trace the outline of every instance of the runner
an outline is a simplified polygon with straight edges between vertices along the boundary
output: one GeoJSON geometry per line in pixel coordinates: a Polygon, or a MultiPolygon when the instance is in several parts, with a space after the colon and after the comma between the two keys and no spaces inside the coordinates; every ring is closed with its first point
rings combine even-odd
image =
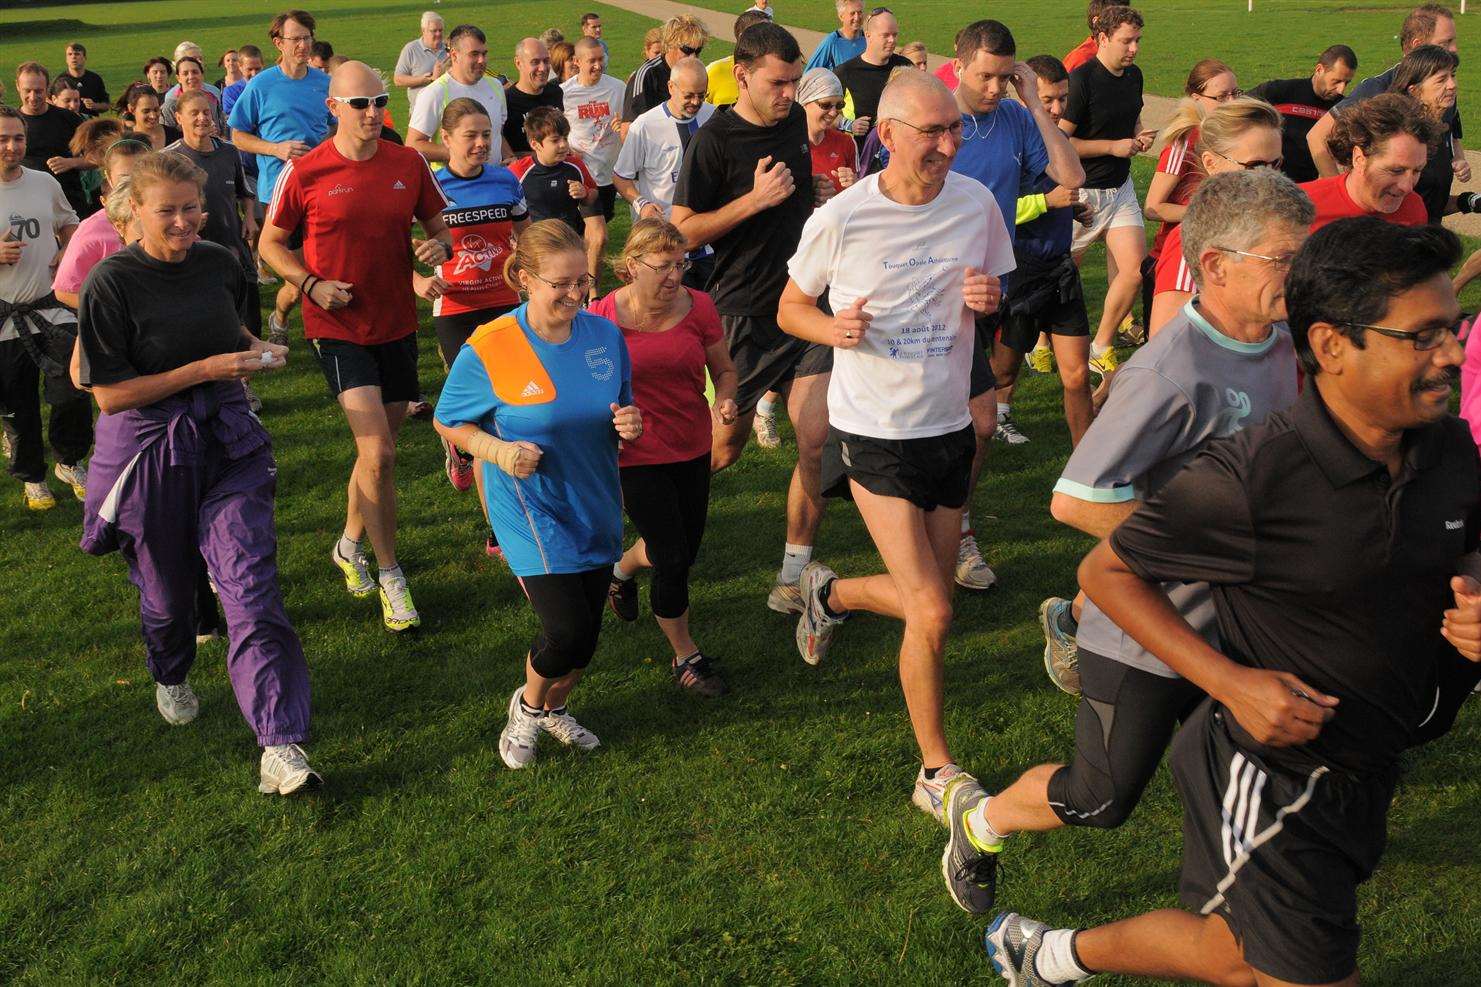
{"type": "Polygon", "coordinates": [[[262,747],[259,792],[285,795],[322,785],[300,746],[309,735],[310,705],[308,674],[300,642],[285,612],[277,576],[274,495],[277,471],[266,430],[248,411],[239,379],[284,366],[287,351],[250,336],[237,319],[248,286],[237,258],[216,244],[196,242],[204,174],[178,154],[151,154],[137,160],[129,187],[144,238],[100,262],[86,283],[80,313],[78,380],[91,390],[101,409],[94,479],[86,502],[82,548],[95,556],[120,551],[138,588],[143,635],[158,711],[171,726],[189,724],[199,713],[199,700],[186,679],[196,656],[197,573],[204,556],[225,613],[228,639],[227,670],[241,711],[262,747]]]}
{"type": "Polygon", "coordinates": [[[603,220],[599,239],[588,241],[588,250],[599,256],[606,247],[606,225],[613,219],[617,194],[613,182],[613,169],[621,149],[622,137],[618,127],[623,96],[623,82],[605,74],[605,55],[597,39],[583,38],[576,45],[575,62],[578,74],[562,85],[565,115],[570,125],[570,142],[572,149],[580,155],[597,186],[597,207],[603,220]]]}
{"type": "Polygon", "coordinates": [[[1358,67],[1357,56],[1348,45],[1335,44],[1321,53],[1311,77],[1268,81],[1252,89],[1248,95],[1271,103],[1282,116],[1282,140],[1283,172],[1298,183],[1311,181],[1319,177],[1306,139],[1315,123],[1340,102],[1358,67]]]}
{"type": "Polygon", "coordinates": [[[845,103],[842,84],[828,68],[817,68],[806,71],[799,84],[796,100],[806,110],[813,176],[825,177],[836,193],[852,185],[858,176],[858,147],[847,133],[837,128],[845,103]]]}
{"type": "Polygon", "coordinates": [[[76,87],[80,91],[84,116],[95,116],[108,111],[111,107],[105,83],[99,75],[86,67],[87,59],[87,51],[85,45],[78,41],[72,41],[66,46],[65,57],[67,67],[65,76],[75,81],[76,87]]]}
{"type": "Polygon", "coordinates": [[[455,26],[449,37],[450,57],[446,70],[422,89],[409,121],[406,143],[423,154],[438,171],[449,158],[449,149],[437,142],[442,116],[453,100],[460,98],[470,98],[478,102],[501,135],[497,163],[510,160],[514,155],[509,142],[501,133],[508,116],[505,89],[486,78],[488,49],[485,32],[470,23],[455,26]]]}
{"type": "MultiPolygon", "coordinates": [[[[740,95],[734,70],[734,55],[727,55],[710,63],[706,67],[708,83],[708,91],[705,99],[716,108],[733,105],[740,95]]],[[[736,20],[733,29],[733,37],[739,39],[742,33],[754,24],[767,22],[768,18],[757,12],[749,11],[741,14],[736,20]]]]}
{"type": "Polygon", "coordinates": [[[582,14],[579,22],[582,36],[596,40],[601,47],[605,61],[610,63],[610,52],[606,42],[602,39],[603,27],[601,15],[595,12],[587,12],[582,14]]]}
{"type": "Polygon", "coordinates": [[[88,115],[83,113],[82,102],[80,92],[75,81],[66,76],[61,76],[52,81],[48,89],[48,104],[81,116],[84,120],[88,119],[88,115]]]}
{"type": "MultiPolygon", "coordinates": [[[[1194,167],[1182,185],[1190,201],[1206,176],[1231,171],[1266,167],[1280,169],[1280,118],[1270,105],[1258,100],[1242,98],[1221,105],[1204,118],[1199,134],[1187,155],[1194,167]]],[[[1147,319],[1149,335],[1157,333],[1181,311],[1195,290],[1191,263],[1184,257],[1181,236],[1175,224],[1158,245],[1158,258],[1152,273],[1152,300],[1147,319]]]]}
{"type": "Polygon", "coordinates": [[[1408,96],[1391,93],[1373,97],[1342,113],[1330,136],[1329,151],[1333,159],[1349,170],[1344,174],[1315,180],[1301,186],[1317,207],[1313,231],[1339,218],[1372,215],[1400,225],[1421,225],[1429,220],[1423,201],[1414,190],[1428,160],[1428,148],[1443,138],[1441,130],[1424,113],[1418,103],[1408,96]]]}
{"type": "Polygon", "coordinates": [[[1055,929],[1013,913],[998,915],[987,933],[988,956],[1010,984],[1075,983],[1097,972],[1235,983],[1358,984],[1357,894],[1382,857],[1390,806],[1405,750],[1446,733],[1481,674],[1475,626],[1481,619],[1481,587],[1472,576],[1481,492],[1476,449],[1463,423],[1448,413],[1452,379],[1464,356],[1451,330],[1461,316],[1447,273],[1461,256],[1457,238],[1441,228],[1403,229],[1370,217],[1342,221],[1313,235],[1294,262],[1287,289],[1293,335],[1307,381],[1295,407],[1208,449],[1093,550],[1080,568],[1088,593],[1153,652],[1210,694],[1174,740],[1169,762],[1185,811],[1180,901],[1195,913],[1166,909],[1091,930],[1055,929]],[[1170,605],[1159,582],[1210,581],[1222,644],[1216,650],[1170,605]],[[1389,538],[1354,538],[1357,531],[1390,531],[1389,538]]]}
{"type": "Polygon", "coordinates": [[[1094,210],[1090,223],[1076,228],[1073,248],[1078,264],[1093,243],[1105,240],[1108,283],[1101,319],[1091,344],[1090,369],[1105,378],[1115,371],[1119,359],[1113,347],[1115,332],[1130,313],[1141,284],[1141,263],[1146,253],[1144,220],[1130,176],[1130,158],[1150,148],[1156,133],[1142,129],[1141,116],[1143,87],[1140,69],[1133,63],[1139,52],[1143,23],[1141,15],[1131,7],[1108,7],[1096,17],[1096,56],[1070,72],[1069,102],[1060,124],[1083,161],[1086,177],[1082,195],[1094,210]]]}
{"type": "Polygon", "coordinates": [[[843,85],[848,99],[845,116],[852,120],[851,131],[861,146],[875,124],[878,102],[894,68],[901,66],[913,67],[909,59],[894,52],[900,30],[898,21],[889,9],[881,7],[871,11],[862,21],[866,48],[858,55],[837,64],[835,74],[843,85]]]}
{"type": "Polygon", "coordinates": [[[27,156],[27,134],[22,112],[0,103],[0,216],[5,217],[4,233],[0,233],[0,405],[9,413],[5,421],[10,474],[23,483],[23,503],[32,511],[49,510],[57,504],[46,482],[41,395],[42,385],[50,410],[47,434],[57,462],[53,473],[81,500],[86,495],[87,469],[84,460],[93,442],[91,403],[68,381],[66,366],[76,332],[75,315],[61,306],[50,292],[52,266],[79,226],[59,182],[48,173],[22,166],[27,156]]]}
{"type": "Polygon", "coordinates": [[[618,468],[618,443],[638,443],[643,432],[641,415],[633,403],[627,348],[616,325],[580,309],[590,289],[583,241],[563,223],[547,220],[525,229],[504,268],[505,283],[518,284],[528,302],[475,332],[456,358],[440,396],[434,424],[441,436],[480,460],[489,517],[542,627],[526,655],[524,683],[513,691],[499,745],[500,758],[513,770],[534,762],[540,732],[585,752],[597,748],[600,740],[568,713],[567,700],[595,652],[612,568],[622,554],[621,495],[618,468]]]}
{"type": "Polygon", "coordinates": [[[448,44],[444,42],[445,20],[440,14],[429,10],[421,15],[419,36],[409,41],[402,47],[393,70],[393,84],[407,89],[409,119],[414,117],[420,92],[450,68],[450,53],[448,44]]]}
{"type": "Polygon", "coordinates": [[[344,410],[358,453],[349,483],[346,527],[330,553],[352,595],[363,598],[379,591],[384,625],[396,633],[419,625],[420,620],[396,554],[395,441],[409,401],[417,396],[417,320],[411,280],[413,259],[434,265],[452,257],[451,238],[440,214],[447,202],[425,161],[416,151],[378,139],[388,95],[374,70],[353,60],[335,70],[327,102],[337,122],[335,136],[301,157],[291,157],[278,180],[260,241],[262,258],[288,282],[307,294],[305,334],[312,342],[330,392],[344,410]],[[361,540],[368,534],[380,572],[373,582],[361,540]],[[303,229],[303,260],[289,245],[293,231],[303,229]],[[432,239],[407,242],[414,219],[432,239]]]}
{"type": "Polygon", "coordinates": [[[148,84],[154,91],[161,101],[172,85],[170,80],[173,74],[173,65],[169,59],[157,56],[148,60],[141,70],[148,84]]]}
{"type": "Polygon", "coordinates": [[[650,607],[673,652],[670,668],[678,686],[706,697],[723,696],[727,686],[713,662],[696,644],[690,632],[689,577],[703,538],[709,503],[711,419],[727,425],[738,415],[734,397],[736,374],[725,345],[720,318],[707,294],[683,287],[681,279],[687,265],[684,235],[663,219],[638,220],[615,267],[624,286],[597,301],[591,311],[618,324],[629,349],[634,403],[644,409],[645,440],[619,452],[623,506],[640,535],[613,569],[607,604],[620,619],[631,622],[638,618],[637,572],[651,568],[650,607]],[[706,396],[706,370],[715,390],[713,410],[706,396]]]}
{"type": "Polygon", "coordinates": [[[160,98],[152,87],[142,84],[136,84],[128,89],[120,100],[120,114],[130,126],[131,132],[147,140],[152,150],[161,150],[166,146],[179,140],[182,136],[179,130],[162,125],[160,113],[160,98]]]}
{"type": "Polygon", "coordinates": [[[526,132],[526,115],[540,107],[551,107],[561,113],[564,108],[564,94],[558,82],[550,80],[550,63],[548,49],[538,38],[525,38],[515,48],[515,61],[519,76],[514,83],[504,88],[507,113],[502,128],[502,133],[512,155],[530,154],[531,148],[526,132]]]}
{"type": "MultiPolygon", "coordinates": [[[[1074,452],[1055,486],[1050,510],[1058,520],[1095,537],[1104,537],[1158,490],[1212,440],[1259,423],[1296,399],[1296,359],[1285,320],[1284,277],[1292,256],[1304,240],[1313,208],[1292,182],[1270,169],[1212,176],[1188,209],[1184,228],[1201,292],[1164,331],[1133,355],[1118,376],[1105,407],[1074,452]]],[[[1057,686],[1080,693],[1071,763],[1038,765],[991,799],[970,776],[946,793],[951,834],[943,860],[943,875],[957,905],[982,914],[993,906],[997,860],[1013,833],[1073,826],[1114,829],[1128,818],[1158,765],[1176,724],[1186,718],[1204,695],[1140,646],[1091,602],[1086,602],[1078,624],[1078,664],[1045,664],[1057,686]]],[[[1214,615],[1207,584],[1167,586],[1173,606],[1203,638],[1214,637],[1214,615]]]]}
{"type": "Polygon", "coordinates": [[[15,82],[21,120],[26,134],[26,155],[22,166],[53,176],[61,186],[71,208],[79,219],[93,212],[82,189],[81,171],[89,166],[85,160],[72,155],[69,143],[83,120],[79,114],[50,105],[46,100],[51,77],[46,68],[37,62],[24,62],[16,69],[15,82]]]}
{"type": "Polygon", "coordinates": [[[1427,162],[1413,191],[1424,201],[1429,223],[1438,223],[1446,215],[1457,211],[1457,201],[1450,191],[1455,178],[1454,138],[1446,124],[1447,116],[1455,111],[1458,88],[1456,74],[1459,63],[1458,56],[1439,46],[1419,46],[1407,54],[1395,71],[1390,91],[1411,97],[1418,103],[1424,115],[1434,123],[1441,136],[1429,146],[1427,162]]]}
{"type": "Polygon", "coordinates": [[[226,49],[216,63],[223,73],[215,84],[218,89],[223,91],[229,86],[244,79],[240,69],[239,54],[238,49],[226,49]]]}
{"type": "Polygon", "coordinates": [[[161,108],[161,119],[164,125],[183,131],[183,127],[176,117],[176,109],[179,100],[186,92],[205,92],[211,101],[218,135],[228,133],[226,119],[220,108],[220,96],[206,88],[203,62],[195,56],[186,56],[176,61],[176,71],[179,84],[166,96],[161,108]]]}
{"type": "Polygon", "coordinates": [[[863,0],[835,0],[835,10],[840,26],[824,37],[807,61],[805,71],[819,68],[832,70],[843,63],[864,54],[866,43],[863,33],[863,0]]]}
{"type": "MultiPolygon", "coordinates": [[[[518,159],[510,167],[521,183],[532,221],[555,218],[564,222],[582,236],[587,245],[588,272],[594,280],[600,276],[601,246],[606,242],[606,225],[602,215],[596,183],[580,157],[572,154],[569,142],[570,125],[562,112],[550,107],[538,107],[526,116],[526,135],[534,151],[530,156],[518,159]]],[[[595,280],[592,281],[592,296],[587,302],[595,301],[595,280]]]]}
{"type": "MultiPolygon", "coordinates": [[[[447,167],[437,172],[438,181],[449,203],[441,215],[452,236],[454,255],[438,268],[439,283],[433,301],[433,323],[445,369],[450,367],[472,331],[513,309],[519,302],[516,287],[504,281],[504,262],[511,253],[518,234],[529,224],[528,211],[518,179],[507,169],[490,160],[497,131],[481,103],[462,96],[450,102],[442,114],[440,140],[451,156],[447,167]]],[[[471,458],[444,440],[445,472],[454,489],[465,492],[479,480],[471,458]]],[[[500,554],[492,533],[485,548],[492,557],[500,554]]],[[[427,294],[426,280],[417,275],[419,294],[427,294]]]]}
{"type": "Polygon", "coordinates": [[[738,460],[750,434],[757,403],[769,390],[783,391],[798,443],[798,461],[788,488],[786,538],[782,565],[766,603],[775,612],[798,613],[802,605],[799,583],[803,566],[810,560],[824,505],[819,485],[821,446],[826,435],[828,375],[832,362],[832,348],[783,335],[776,322],[777,304],[786,281],[786,266],[815,200],[805,111],[795,104],[796,87],[802,73],[802,55],[793,35],[777,25],[766,23],[747,28],[735,45],[735,73],[741,97],[732,109],[717,113],[696,133],[685,154],[675,192],[672,219],[693,249],[710,244],[717,254],[709,289],[724,324],[728,348],[738,373],[736,422],[715,425],[711,467],[719,472],[738,460]]]}
{"type": "Polygon", "coordinates": [[[884,171],[855,183],[808,219],[777,314],[783,331],[838,350],[828,393],[829,430],[821,480],[827,496],[853,498],[885,565],[886,573],[842,580],[822,562],[810,561],[800,579],[804,608],[795,631],[799,653],[813,666],[824,660],[838,624],[854,609],[904,621],[899,667],[904,694],[922,761],[911,799],[916,806],[939,820],[942,788],[960,771],[949,753],[943,722],[943,654],[951,620],[952,572],[960,539],[960,513],[967,500],[974,443],[971,416],[966,406],[974,342],[973,314],[991,314],[1001,298],[999,277],[1013,268],[1011,244],[994,198],[980,183],[950,170],[963,139],[961,114],[948,89],[931,75],[911,71],[893,81],[879,99],[879,125],[892,157],[884,171]],[[837,314],[830,316],[817,302],[825,290],[837,314]],[[896,233],[904,227],[912,231],[906,243],[896,233]]]}
{"type": "Polygon", "coordinates": [[[668,97],[668,83],[673,65],[683,58],[699,56],[710,37],[703,23],[690,15],[682,14],[671,18],[662,27],[662,52],[644,62],[627,82],[622,115],[624,121],[630,123],[640,114],[664,102],[668,97]]]}

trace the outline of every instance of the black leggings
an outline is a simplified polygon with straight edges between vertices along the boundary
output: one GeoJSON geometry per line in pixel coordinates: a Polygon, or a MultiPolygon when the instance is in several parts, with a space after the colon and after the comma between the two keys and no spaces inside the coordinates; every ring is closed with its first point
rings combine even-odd
{"type": "Polygon", "coordinates": [[[450,368],[461,348],[474,331],[483,325],[513,310],[514,305],[493,307],[481,310],[434,317],[433,322],[439,348],[445,367],[450,368]]]}
{"type": "Polygon", "coordinates": [[[1065,825],[1110,829],[1118,827],[1128,818],[1157,768],[1176,725],[1190,716],[1205,694],[1185,679],[1164,677],[1082,649],[1078,658],[1082,689],[1076,718],[1075,753],[1071,763],[1057,771],[1048,782],[1048,804],[1065,825]]]}
{"type": "Polygon", "coordinates": [[[711,457],[708,452],[692,460],[673,463],[623,467],[620,471],[624,508],[644,540],[653,571],[650,593],[650,606],[656,616],[670,620],[683,616],[689,608],[689,571],[697,556],[707,520],[711,457]]]}
{"type": "Polygon", "coordinates": [[[604,607],[611,576],[611,567],[607,566],[581,572],[520,577],[520,582],[541,624],[541,628],[530,647],[531,666],[545,679],[559,679],[573,671],[588,666],[596,650],[604,607]]]}

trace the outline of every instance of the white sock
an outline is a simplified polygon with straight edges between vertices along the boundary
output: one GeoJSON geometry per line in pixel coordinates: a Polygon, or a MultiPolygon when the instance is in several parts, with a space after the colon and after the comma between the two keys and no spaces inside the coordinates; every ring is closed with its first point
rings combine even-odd
{"type": "Polygon", "coordinates": [[[379,583],[383,584],[394,578],[403,576],[402,568],[398,565],[395,566],[378,568],[377,578],[379,583]]]}
{"type": "Polygon", "coordinates": [[[757,414],[764,416],[769,416],[773,414],[775,409],[775,402],[764,396],[758,402],[756,408],[757,414]]]}
{"type": "Polygon", "coordinates": [[[1044,980],[1054,983],[1077,983],[1093,975],[1080,965],[1074,951],[1073,940],[1077,930],[1069,929],[1054,929],[1044,934],[1041,946],[1034,963],[1038,976],[1044,980]]]}
{"type": "Polygon", "coordinates": [[[813,548],[809,545],[795,545],[791,543],[785,543],[784,556],[779,578],[782,583],[787,584],[797,583],[800,579],[802,569],[811,559],[813,548]]]}
{"type": "Polygon", "coordinates": [[[613,574],[615,578],[621,581],[625,581],[631,578],[630,574],[624,571],[620,561],[613,566],[613,574]]]}
{"type": "Polygon", "coordinates": [[[1007,403],[999,402],[997,404],[997,413],[999,421],[1011,414],[1011,405],[1007,403]]]}
{"type": "Polygon", "coordinates": [[[961,532],[964,536],[972,531],[970,510],[964,510],[961,519],[961,532]]]}
{"type": "Polygon", "coordinates": [[[342,535],[338,543],[337,549],[342,558],[348,559],[352,558],[355,554],[362,552],[362,542],[351,539],[347,536],[342,535]]]}
{"type": "Polygon", "coordinates": [[[965,821],[969,833],[975,841],[985,846],[1000,846],[1005,842],[1007,837],[994,830],[987,818],[986,810],[991,798],[984,798],[976,808],[967,813],[965,821]]]}
{"type": "Polygon", "coordinates": [[[1105,353],[1111,347],[1107,346],[1103,346],[1093,341],[1090,350],[1092,359],[1098,357],[1105,353]]]}

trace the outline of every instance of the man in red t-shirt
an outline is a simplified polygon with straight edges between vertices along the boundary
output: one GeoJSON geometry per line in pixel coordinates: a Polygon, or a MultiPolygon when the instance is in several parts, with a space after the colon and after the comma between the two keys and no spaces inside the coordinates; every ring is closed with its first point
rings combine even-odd
{"type": "Polygon", "coordinates": [[[1122,4],[1126,0],[1090,0],[1087,10],[1087,23],[1090,35],[1064,57],[1063,62],[1066,72],[1071,72],[1097,55],[1098,49],[1096,38],[1098,31],[1096,21],[1100,13],[1107,7],[1122,4]]]}
{"type": "Polygon", "coordinates": [[[1371,214],[1398,225],[1422,225],[1429,221],[1425,205],[1414,189],[1426,165],[1430,146],[1442,138],[1439,125],[1426,116],[1418,103],[1408,96],[1392,93],[1376,96],[1340,114],[1327,143],[1334,159],[1348,171],[1300,185],[1318,208],[1312,232],[1338,219],[1371,214]]]}
{"type": "Polygon", "coordinates": [[[420,153],[379,139],[387,94],[379,77],[364,63],[351,61],[334,70],[326,103],[339,124],[333,139],[286,163],[273,193],[260,243],[261,256],[289,282],[303,290],[305,335],[312,341],[331,393],[345,411],[358,451],[350,481],[345,529],[332,554],[352,594],[363,598],[379,591],[385,626],[399,632],[421,623],[396,557],[394,465],[396,435],[410,401],[417,396],[417,313],[412,289],[413,259],[436,266],[452,257],[451,238],[440,212],[449,204],[420,153]],[[361,539],[368,533],[380,571],[372,581],[361,539]],[[299,260],[287,243],[295,228],[303,233],[303,261],[299,260]],[[413,220],[419,221],[431,239],[414,240],[409,236],[413,220]]]}

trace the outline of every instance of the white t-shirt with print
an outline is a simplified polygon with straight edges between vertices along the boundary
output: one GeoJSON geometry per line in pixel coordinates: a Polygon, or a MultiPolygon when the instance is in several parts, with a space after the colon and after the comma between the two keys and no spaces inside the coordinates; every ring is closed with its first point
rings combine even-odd
{"type": "MultiPolygon", "coordinates": [[[[52,175],[22,167],[19,179],[0,183],[0,236],[25,243],[20,258],[15,264],[0,264],[0,298],[11,303],[31,302],[51,292],[53,274],[51,263],[60,251],[57,237],[66,227],[78,225],[78,219],[57,180],[52,175]]],[[[59,305],[37,313],[52,324],[77,321],[75,315],[59,305]]],[[[0,326],[0,340],[16,339],[17,335],[13,317],[0,326]]]]}
{"type": "Polygon", "coordinates": [[[612,184],[612,173],[622,145],[622,139],[615,126],[620,119],[624,93],[624,82],[604,74],[592,86],[583,85],[576,76],[562,84],[565,115],[571,127],[570,146],[580,154],[597,184],[605,186],[612,184]]]}
{"type": "Polygon", "coordinates": [[[454,99],[462,97],[472,98],[484,106],[491,120],[495,143],[491,158],[498,159],[498,140],[501,129],[507,117],[507,105],[503,89],[494,81],[483,77],[472,85],[465,85],[454,79],[450,73],[445,73],[422,89],[418,96],[409,124],[410,128],[418,131],[434,141],[438,140],[441,118],[444,109],[454,99]]]}
{"type": "Polygon", "coordinates": [[[991,193],[977,180],[951,172],[936,199],[916,207],[890,201],[879,189],[879,175],[869,175],[812,213],[788,269],[792,280],[811,297],[828,290],[832,311],[839,312],[861,297],[872,320],[862,343],[853,349],[835,349],[828,398],[830,425],[844,432],[888,440],[901,440],[948,434],[970,425],[969,396],[975,313],[963,304],[962,286],[968,268],[1000,276],[1016,267],[1005,222],[991,193]]]}
{"type": "MultiPolygon", "coordinates": [[[[703,102],[694,117],[686,121],[676,121],[665,102],[642,113],[631,124],[614,169],[615,174],[635,182],[640,197],[657,204],[666,219],[670,216],[684,148],[678,128],[682,126],[696,132],[714,115],[715,107],[703,102]]],[[[639,218],[639,210],[635,205],[632,210],[634,222],[639,218]]]]}

